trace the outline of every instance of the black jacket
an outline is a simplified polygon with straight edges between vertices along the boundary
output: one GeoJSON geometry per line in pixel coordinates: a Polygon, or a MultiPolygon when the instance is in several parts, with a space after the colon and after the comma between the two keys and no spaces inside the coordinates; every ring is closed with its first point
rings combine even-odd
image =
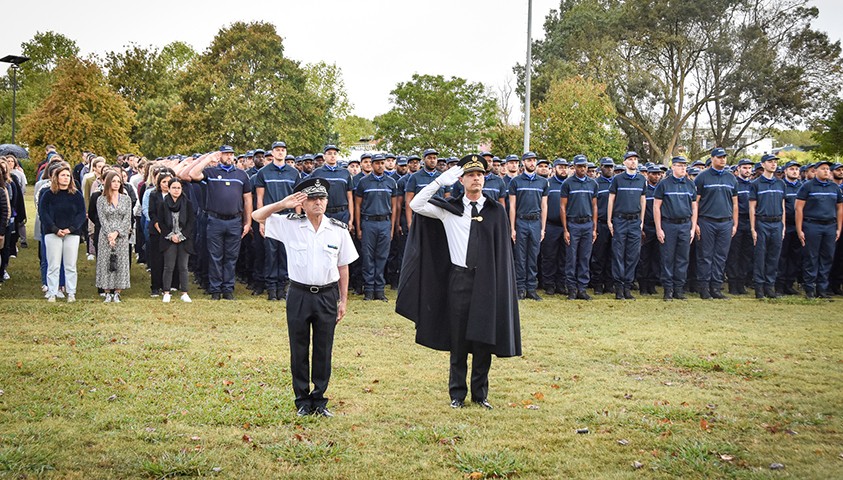
{"type": "MultiPolygon", "coordinates": [[[[188,253],[194,254],[193,245],[193,234],[195,223],[195,216],[194,209],[190,201],[183,194],[179,200],[181,204],[179,211],[179,225],[181,233],[187,239],[183,242],[188,253]]],[[[160,250],[163,252],[175,244],[164,238],[173,231],[173,217],[166,200],[170,198],[168,194],[167,197],[158,203],[156,215],[159,227],[161,231],[160,250]]]]}
{"type": "MultiPolygon", "coordinates": [[[[475,277],[466,332],[466,341],[486,344],[497,357],[521,356],[520,323],[509,222],[504,207],[488,196],[479,215],[483,221],[472,221],[468,249],[480,252],[475,277]]],[[[445,231],[441,221],[416,214],[409,232],[402,266],[395,312],[416,323],[416,342],[436,350],[449,351],[451,347],[448,305],[448,278],[451,264],[445,231]]],[[[445,200],[433,197],[432,202],[456,215],[463,215],[462,196],[445,200]]]]}

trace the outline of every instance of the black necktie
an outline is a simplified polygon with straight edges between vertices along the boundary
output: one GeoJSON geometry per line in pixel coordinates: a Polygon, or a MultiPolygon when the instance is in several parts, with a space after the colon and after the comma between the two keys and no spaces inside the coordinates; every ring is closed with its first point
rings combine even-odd
{"type": "MultiPolygon", "coordinates": [[[[471,269],[477,268],[477,250],[476,245],[472,245],[472,239],[473,235],[469,234],[469,239],[467,247],[466,260],[466,266],[471,269]]],[[[475,229],[474,228],[474,219],[478,217],[479,213],[476,201],[471,201],[470,204],[472,208],[471,215],[471,230],[475,229]]],[[[474,240],[476,241],[476,237],[474,240]]]]}
{"type": "Polygon", "coordinates": [[[473,201],[469,202],[472,208],[471,213],[471,217],[474,218],[478,216],[479,216],[479,212],[477,208],[477,203],[476,201],[473,201]]]}

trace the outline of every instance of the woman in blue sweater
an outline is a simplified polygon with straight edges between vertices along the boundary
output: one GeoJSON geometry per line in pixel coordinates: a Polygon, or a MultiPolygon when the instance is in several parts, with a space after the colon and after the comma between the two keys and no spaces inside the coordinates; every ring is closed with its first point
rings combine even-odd
{"type": "Polygon", "coordinates": [[[69,164],[64,164],[52,172],[50,189],[44,192],[39,205],[39,213],[42,231],[45,235],[45,241],[47,261],[47,270],[48,302],[55,302],[58,289],[60,266],[64,266],[68,302],[75,302],[77,275],[76,265],[79,247],[80,235],[85,234],[87,220],[83,195],[76,188],[69,164]]]}

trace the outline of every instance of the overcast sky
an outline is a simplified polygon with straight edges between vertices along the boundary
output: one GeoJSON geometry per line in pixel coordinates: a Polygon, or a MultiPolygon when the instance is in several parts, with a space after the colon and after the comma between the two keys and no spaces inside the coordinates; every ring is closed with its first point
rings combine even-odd
{"type": "MultiPolygon", "coordinates": [[[[122,50],[129,44],[161,47],[173,41],[184,41],[200,52],[206,49],[220,28],[236,21],[264,21],[273,23],[283,38],[286,56],[304,63],[323,61],[336,64],[342,69],[348,93],[356,114],[370,118],[389,110],[389,93],[398,82],[409,80],[413,73],[463,77],[495,87],[514,80],[512,66],[526,58],[527,0],[319,0],[303,1],[237,0],[233,1],[153,0],[138,2],[79,0],[16,2],[0,37],[0,55],[19,54],[21,43],[32,39],[36,32],[57,31],[76,41],[83,55],[122,50]]],[[[843,0],[812,0],[821,9],[816,28],[829,32],[834,40],[842,39],[837,22],[843,16],[843,0]]],[[[559,0],[533,0],[532,37],[541,38],[544,18],[551,9],[558,7],[559,0]]]]}

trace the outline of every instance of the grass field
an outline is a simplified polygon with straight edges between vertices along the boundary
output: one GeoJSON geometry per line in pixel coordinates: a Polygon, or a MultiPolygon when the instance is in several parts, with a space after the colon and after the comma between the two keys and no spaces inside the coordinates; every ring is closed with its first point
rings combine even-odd
{"type": "Polygon", "coordinates": [[[249,296],[238,286],[236,302],[212,302],[194,289],[194,304],[166,303],[148,297],[148,276],[139,268],[133,269],[133,285],[120,305],[102,304],[93,287],[94,263],[80,259],[79,302],[48,304],[41,295],[34,247],[12,260],[11,278],[0,290],[0,478],[165,478],[202,475],[223,478],[495,478],[843,478],[843,302],[811,302],[798,298],[759,302],[749,297],[723,302],[693,300],[666,304],[656,297],[618,303],[606,295],[592,302],[568,302],[557,297],[521,302],[523,357],[493,360],[489,401],[497,408],[450,410],[447,392],[448,355],[414,345],[413,324],[394,313],[394,292],[389,304],[352,298],[347,318],[337,328],[330,396],[335,419],[296,418],[290,384],[284,304],[249,296]]]}

